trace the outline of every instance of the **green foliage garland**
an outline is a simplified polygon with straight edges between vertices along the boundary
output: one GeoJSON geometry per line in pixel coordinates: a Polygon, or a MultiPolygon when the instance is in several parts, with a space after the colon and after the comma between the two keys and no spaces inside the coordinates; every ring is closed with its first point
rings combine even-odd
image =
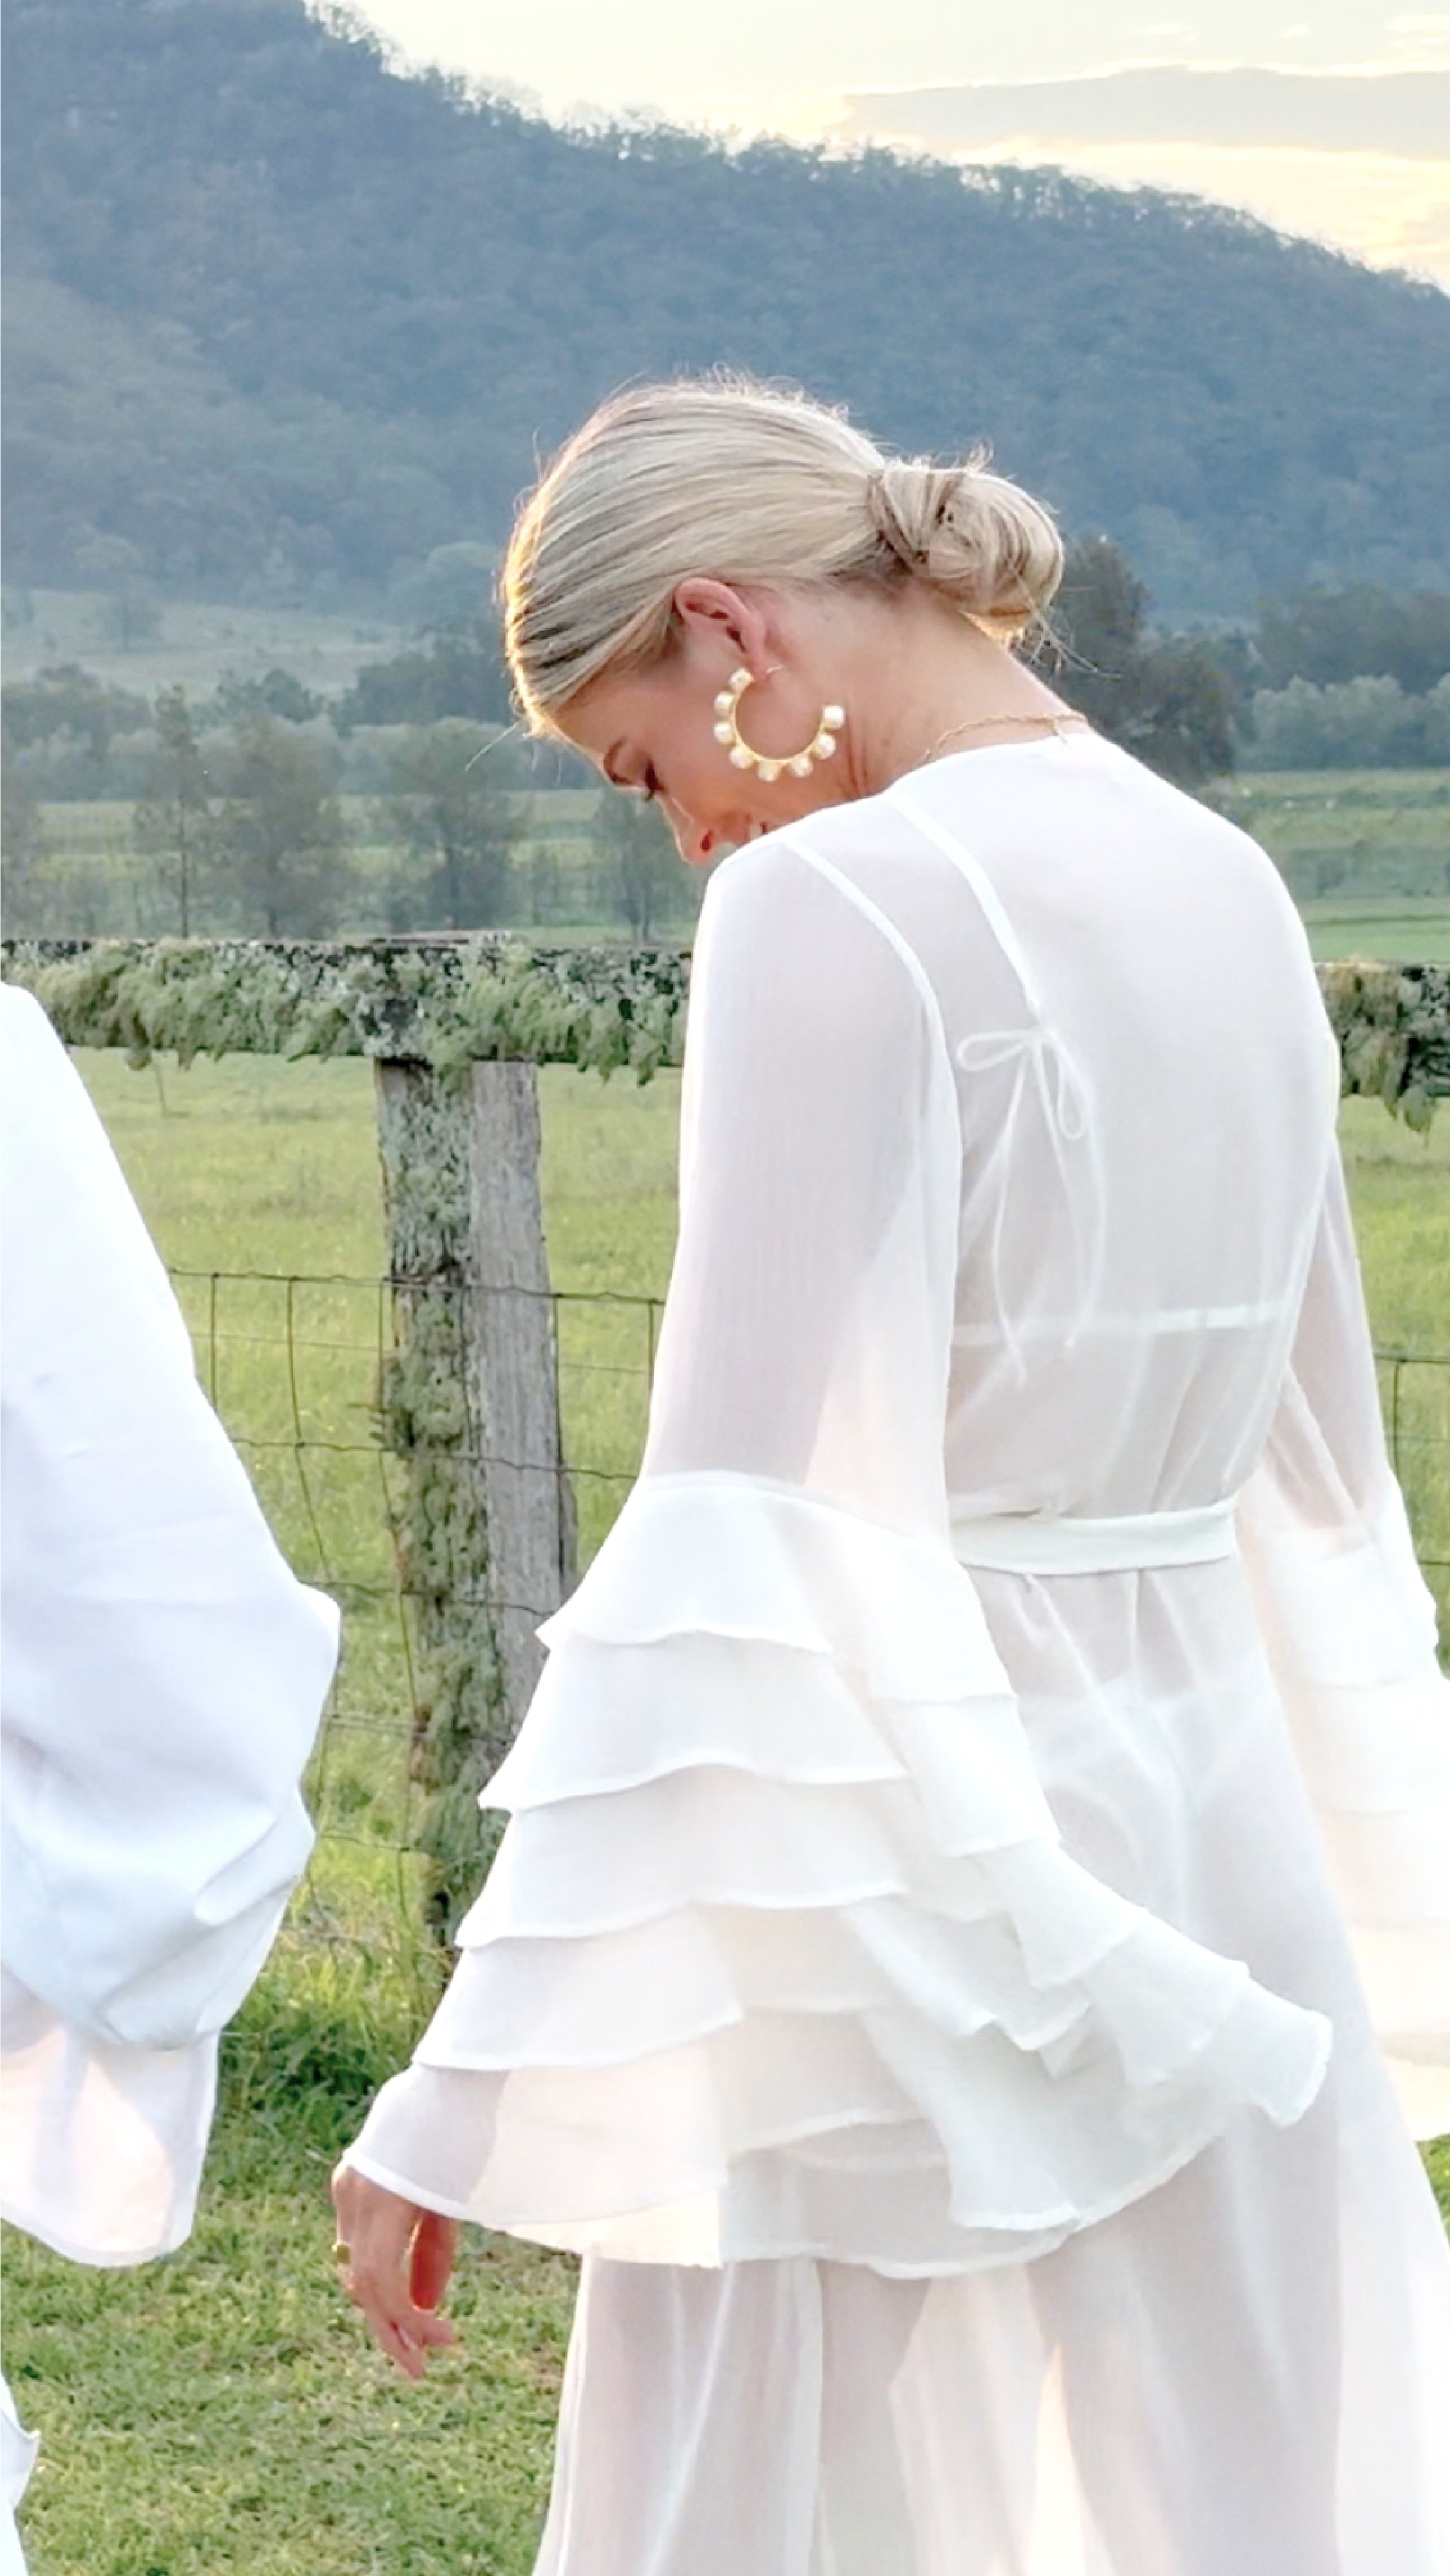
{"type": "Polygon", "coordinates": [[[1344,1093],[1377,1098],[1421,1132],[1430,1125],[1436,1096],[1450,1092],[1450,967],[1400,965],[1353,959],[1320,967],[1320,982],[1331,1024],[1340,1047],[1344,1093]]]}
{"type": "Polygon", "coordinates": [[[386,939],[348,944],[234,940],[10,941],[0,946],[0,973],[36,993],[69,1044],[122,1049],[137,1066],[162,1050],[185,1062],[200,1054],[255,1053],[287,1057],[355,1055],[426,1063],[439,1073],[460,1073],[470,1061],[506,1058],[565,1064],[606,1074],[626,1068],[642,1081],[680,1058],[688,959],[679,949],[539,948],[494,934],[442,939],[386,939]]]}
{"type": "MultiPolygon", "coordinates": [[[[123,1049],[136,1065],[165,1050],[184,1062],[199,1054],[356,1055],[426,1063],[439,1073],[459,1074],[470,1061],[509,1057],[608,1073],[628,1068],[641,1082],[680,1058],[689,960],[681,949],[548,948],[492,934],[433,939],[387,939],[345,944],[187,940],[11,941],[0,944],[0,974],[36,993],[69,1044],[123,1049]]],[[[1427,1125],[1435,1096],[1450,1091],[1450,968],[1350,960],[1320,968],[1321,986],[1342,1057],[1345,1092],[1379,1098],[1413,1126],[1427,1125]]]]}

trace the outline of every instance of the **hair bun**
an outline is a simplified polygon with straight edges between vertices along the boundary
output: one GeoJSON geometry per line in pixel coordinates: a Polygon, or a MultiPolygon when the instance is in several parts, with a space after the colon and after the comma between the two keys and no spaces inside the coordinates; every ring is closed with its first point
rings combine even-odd
{"type": "Polygon", "coordinates": [[[536,730],[561,730],[559,715],[607,671],[652,668],[675,640],[677,587],[693,575],[772,591],[858,584],[899,590],[922,583],[1000,641],[1012,640],[1044,609],[1060,579],[1061,547],[1050,516],[1015,485],[989,472],[980,453],[953,467],[888,458],[842,414],[804,397],[738,377],[714,377],[635,387],[604,403],[576,432],[527,497],[513,531],[504,572],[505,648],[518,702],[536,730]]]}
{"type": "Polygon", "coordinates": [[[1003,632],[1018,633],[1046,608],[1062,579],[1062,542],[1050,515],[1018,485],[987,470],[984,454],[978,453],[959,466],[939,466],[923,458],[886,461],[868,477],[868,508],[879,541],[908,572],[928,582],[974,620],[1003,632]]]}

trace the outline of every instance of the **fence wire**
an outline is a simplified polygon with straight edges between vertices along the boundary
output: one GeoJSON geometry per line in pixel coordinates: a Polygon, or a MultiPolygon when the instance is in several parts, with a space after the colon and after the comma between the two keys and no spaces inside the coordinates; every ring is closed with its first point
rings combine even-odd
{"type": "MultiPolygon", "coordinates": [[[[344,1611],[344,1654],[309,1786],[322,1852],[353,1855],[343,1871],[411,1896],[417,1816],[410,1757],[424,1683],[418,1641],[419,1596],[405,1578],[400,1553],[405,1464],[387,1446],[380,1394],[394,1341],[395,1296],[414,1283],[387,1277],[181,1269],[171,1274],[193,1333],[202,1380],[251,1473],[282,1546],[300,1575],[332,1594],[344,1611]]],[[[600,1291],[550,1291],[559,1377],[565,1467],[577,1510],[581,1566],[601,1544],[639,1468],[662,1309],[660,1298],[600,1291]]],[[[1450,1614],[1450,1354],[1386,1348],[1377,1354],[1390,1452],[1407,1493],[1423,1568],[1450,1614]]],[[[508,1604],[489,1597],[486,1606],[543,1618],[553,1604],[508,1604]]],[[[452,1447],[436,1454],[455,1468],[469,1453],[452,1447]]]]}
{"type": "MultiPolygon", "coordinates": [[[[407,1477],[436,1458],[451,1470],[478,1461],[466,1446],[411,1450],[407,1462],[388,1447],[381,1397],[388,1363],[395,1350],[395,1296],[415,1283],[390,1277],[176,1269],[170,1273],[192,1331],[202,1382],[246,1463],[283,1550],[301,1577],[332,1594],[344,1612],[342,1661],[308,1788],[321,1846],[351,1846],[358,1860],[406,1860],[416,1849],[418,1796],[410,1759],[426,1686],[417,1636],[423,1597],[406,1579],[401,1545],[407,1477]]],[[[548,1291],[557,1356],[564,1453],[577,1516],[581,1565],[596,1551],[633,1481],[643,1445],[662,1300],[642,1294],[548,1291]]],[[[456,1592],[454,1601],[543,1619],[553,1606],[456,1592]]]]}

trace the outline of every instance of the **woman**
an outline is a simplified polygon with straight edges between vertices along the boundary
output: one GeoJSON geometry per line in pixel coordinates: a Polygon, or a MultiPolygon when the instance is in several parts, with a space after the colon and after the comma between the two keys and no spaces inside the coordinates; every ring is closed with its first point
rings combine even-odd
{"type": "Polygon", "coordinates": [[[1268,860],[1236,831],[1091,734],[1008,649],[1057,584],[1059,541],[1039,507],[985,470],[891,461],[835,414],[753,388],[706,383],[627,395],[586,425],[528,502],[507,565],[508,649],[523,706],[626,791],[660,798],[688,862],[728,850],[700,921],[684,1087],[680,1233],[642,1475],[600,1557],[545,1634],[551,1660],[517,1744],[487,1794],[513,1818],[416,2064],[383,2091],[335,2186],[351,2292],[405,2371],[422,2370],[458,2218],[584,2254],[541,2576],[1446,2576],[1450,2568],[1450,2257],[1371,2027],[1371,2007],[1422,2128],[1450,2125],[1450,1700],[1383,1439],[1335,1141],[1336,1066],[1301,928],[1268,860]]]}

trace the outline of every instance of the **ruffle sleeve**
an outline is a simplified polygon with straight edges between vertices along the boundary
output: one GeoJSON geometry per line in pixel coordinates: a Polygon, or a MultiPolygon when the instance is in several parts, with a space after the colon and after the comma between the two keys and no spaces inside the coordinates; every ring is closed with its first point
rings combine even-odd
{"type": "Polygon", "coordinates": [[[775,843],[741,854],[712,885],[697,963],[686,1070],[681,1226],[642,1477],[584,1582],[544,1632],[550,1659],[517,1743],[486,1794],[511,1817],[491,1877],[462,1926],[456,1973],[411,2067],[380,2094],[349,2161],[412,2200],[549,2243],[632,2259],[704,2264],[812,2251],[902,2274],[971,2269],[1036,2254],[1155,2187],[1250,2104],[1287,2123],[1312,2100],[1328,2057],[1326,2025],[1095,1880],[1061,1846],[975,1585],[950,1549],[942,1441],[958,1249],[959,1125],[949,1057],[926,978],[889,923],[827,865],[775,843]]]}
{"type": "Polygon", "coordinates": [[[512,1817],[489,1884],[459,1930],[460,1962],[411,2073],[381,2096],[352,2161],[411,2194],[416,2145],[431,2120],[452,2166],[441,2198],[458,2214],[557,2245],[683,2264],[816,2250],[894,2273],[975,2268],[1040,2252],[1153,2187],[1197,2151],[1245,2101],[1289,2122],[1314,2096],[1328,2049],[1325,2026],[1097,1882],[1061,1849],[971,1580],[947,1552],[812,1500],[741,1480],[676,1476],[638,1488],[592,1573],[546,1631],[551,1658],[523,1731],[488,1793],[512,1817]]]}

